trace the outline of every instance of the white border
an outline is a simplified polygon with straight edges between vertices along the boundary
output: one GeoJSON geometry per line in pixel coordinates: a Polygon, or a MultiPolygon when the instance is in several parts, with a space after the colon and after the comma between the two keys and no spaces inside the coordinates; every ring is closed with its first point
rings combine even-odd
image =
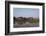
{"type": "Polygon", "coordinates": [[[42,6],[38,6],[32,5],[34,6],[30,5],[20,5],[14,4],[10,4],[10,32],[17,32],[21,31],[19,32],[24,31],[35,31],[42,30],[42,6]],[[13,28],[13,8],[39,8],[40,9],[39,12],[39,19],[40,17],[39,27],[34,27],[22,28],[13,28]]]}

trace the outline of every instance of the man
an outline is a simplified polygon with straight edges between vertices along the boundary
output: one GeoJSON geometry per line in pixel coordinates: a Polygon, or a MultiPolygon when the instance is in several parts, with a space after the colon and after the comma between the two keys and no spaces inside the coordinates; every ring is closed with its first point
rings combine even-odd
{"type": "Polygon", "coordinates": [[[13,21],[15,25],[15,17],[13,17],[13,21]]]}

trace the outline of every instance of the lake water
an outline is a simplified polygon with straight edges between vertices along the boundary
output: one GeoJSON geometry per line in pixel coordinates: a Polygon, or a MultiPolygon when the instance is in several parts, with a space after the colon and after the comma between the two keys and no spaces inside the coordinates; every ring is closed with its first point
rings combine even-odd
{"type": "Polygon", "coordinates": [[[31,23],[27,22],[23,24],[19,24],[15,23],[14,25],[14,28],[26,27],[39,27],[39,23],[31,23]]]}

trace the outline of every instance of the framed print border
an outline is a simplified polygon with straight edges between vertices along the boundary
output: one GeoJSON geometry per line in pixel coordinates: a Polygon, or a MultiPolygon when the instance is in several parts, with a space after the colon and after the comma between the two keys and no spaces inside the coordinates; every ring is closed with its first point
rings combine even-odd
{"type": "Polygon", "coordinates": [[[45,23],[44,25],[45,13],[45,6],[44,5],[46,4],[42,3],[30,2],[25,2],[13,1],[5,1],[5,35],[11,35],[24,34],[28,34],[32,33],[30,34],[35,33],[44,33],[45,29],[44,30],[45,26],[44,28],[45,23]],[[42,22],[42,27],[43,25],[42,30],[43,31],[30,31],[18,32],[10,32],[10,6],[9,5],[11,4],[17,4],[30,5],[37,5],[42,6],[43,9],[42,10],[43,15],[42,16],[43,21],[42,22]]]}

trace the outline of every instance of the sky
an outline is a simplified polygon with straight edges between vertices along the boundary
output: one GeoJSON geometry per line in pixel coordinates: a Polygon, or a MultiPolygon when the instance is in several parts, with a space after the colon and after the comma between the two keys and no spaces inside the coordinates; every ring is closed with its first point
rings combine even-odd
{"type": "Polygon", "coordinates": [[[13,16],[18,17],[31,17],[38,18],[39,16],[39,8],[13,8],[13,16]]]}

